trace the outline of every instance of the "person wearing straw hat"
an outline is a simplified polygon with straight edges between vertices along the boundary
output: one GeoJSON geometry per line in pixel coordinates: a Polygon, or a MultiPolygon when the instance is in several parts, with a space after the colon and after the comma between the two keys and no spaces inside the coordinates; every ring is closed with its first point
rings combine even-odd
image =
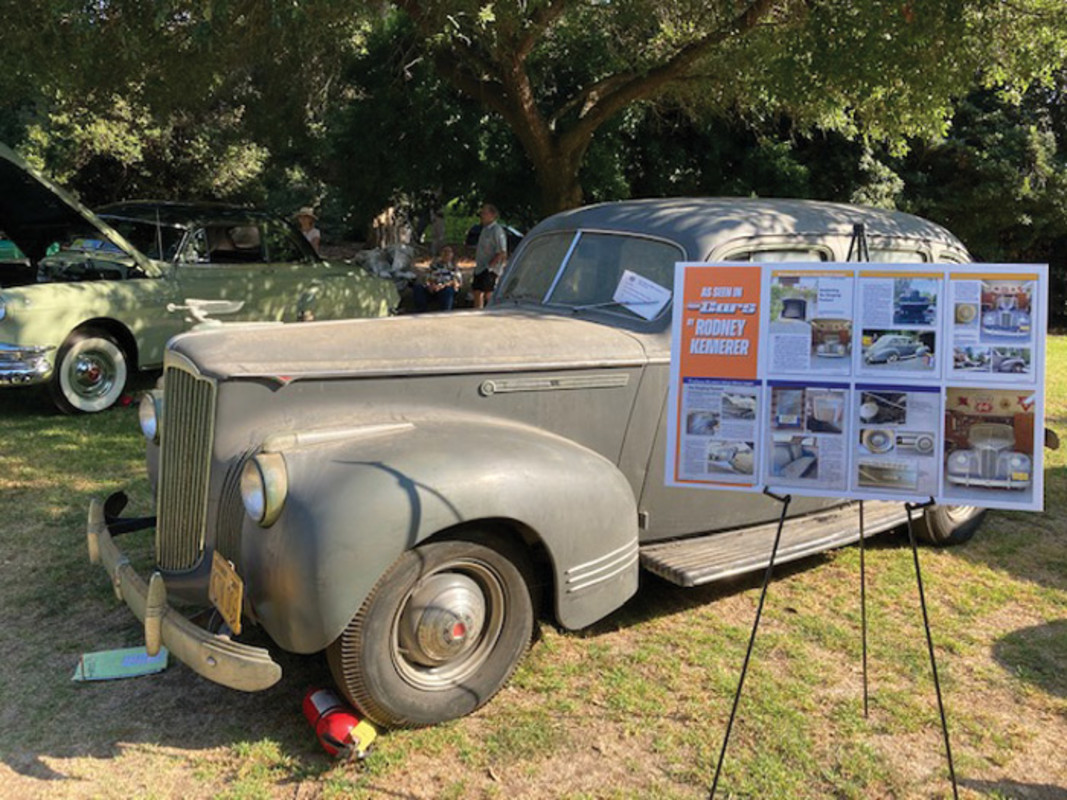
{"type": "Polygon", "coordinates": [[[316,226],[317,218],[312,207],[302,207],[293,215],[301,231],[313,248],[317,255],[319,252],[319,247],[321,236],[321,232],[316,226]]]}

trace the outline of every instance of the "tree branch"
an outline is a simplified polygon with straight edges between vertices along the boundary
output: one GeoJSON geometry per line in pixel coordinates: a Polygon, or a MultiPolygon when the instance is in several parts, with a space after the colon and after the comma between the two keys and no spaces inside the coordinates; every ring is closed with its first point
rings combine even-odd
{"type": "Polygon", "coordinates": [[[735,36],[743,36],[756,28],[774,8],[779,0],[753,0],[745,10],[725,24],[683,47],[667,61],[646,72],[631,71],[607,77],[580,92],[552,115],[550,123],[554,125],[564,114],[581,104],[583,108],[579,122],[564,135],[577,140],[590,137],[603,122],[632,102],[650,96],[660,87],[683,76],[687,69],[717,46],[735,36]]]}

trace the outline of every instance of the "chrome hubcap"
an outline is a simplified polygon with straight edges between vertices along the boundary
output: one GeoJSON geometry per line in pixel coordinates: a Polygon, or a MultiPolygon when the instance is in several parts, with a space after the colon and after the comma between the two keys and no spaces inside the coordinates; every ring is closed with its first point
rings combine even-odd
{"type": "Polygon", "coordinates": [[[425,691],[445,690],[462,683],[478,672],[493,653],[504,626],[506,590],[500,576],[488,565],[477,560],[459,560],[441,566],[438,571],[425,577],[411,590],[394,622],[392,642],[392,660],[400,676],[412,686],[425,691]]]}
{"type": "Polygon", "coordinates": [[[462,656],[473,648],[480,639],[485,620],[485,599],[477,583],[468,576],[456,573],[442,573],[432,576],[418,587],[407,603],[401,618],[399,630],[400,644],[409,659],[424,666],[439,666],[462,656]]]}
{"type": "Polygon", "coordinates": [[[95,351],[79,354],[71,368],[71,385],[75,392],[83,397],[97,397],[105,395],[111,391],[114,385],[116,369],[113,361],[104,353],[95,351]]]}

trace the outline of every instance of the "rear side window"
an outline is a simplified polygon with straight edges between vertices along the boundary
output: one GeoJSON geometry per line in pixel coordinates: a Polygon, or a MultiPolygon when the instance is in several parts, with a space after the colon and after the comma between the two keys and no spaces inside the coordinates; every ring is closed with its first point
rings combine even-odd
{"type": "Polygon", "coordinates": [[[272,263],[298,262],[308,260],[308,256],[295,238],[296,234],[289,226],[281,222],[271,221],[265,225],[267,259],[272,263]]]}
{"type": "Polygon", "coordinates": [[[870,261],[874,263],[924,263],[928,260],[925,254],[916,250],[870,248],[869,253],[870,261]]]}
{"type": "Polygon", "coordinates": [[[263,262],[262,241],[259,227],[254,224],[242,224],[240,225],[218,225],[206,226],[203,232],[208,260],[213,264],[242,263],[263,262]]]}
{"type": "Polygon", "coordinates": [[[757,262],[765,263],[808,262],[819,262],[828,260],[826,253],[820,250],[803,248],[794,248],[790,249],[773,249],[742,251],[728,255],[724,260],[729,261],[757,262]]]}

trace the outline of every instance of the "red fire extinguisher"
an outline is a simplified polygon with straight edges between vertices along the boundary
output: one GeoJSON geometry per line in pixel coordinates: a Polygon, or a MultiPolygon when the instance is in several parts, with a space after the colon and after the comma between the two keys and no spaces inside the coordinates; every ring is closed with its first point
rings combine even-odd
{"type": "Polygon", "coordinates": [[[369,721],[363,720],[332,691],[328,689],[313,688],[308,691],[303,700],[303,713],[315,731],[316,735],[326,752],[335,757],[345,759],[361,759],[365,758],[371,744],[377,736],[377,731],[369,721]]]}

